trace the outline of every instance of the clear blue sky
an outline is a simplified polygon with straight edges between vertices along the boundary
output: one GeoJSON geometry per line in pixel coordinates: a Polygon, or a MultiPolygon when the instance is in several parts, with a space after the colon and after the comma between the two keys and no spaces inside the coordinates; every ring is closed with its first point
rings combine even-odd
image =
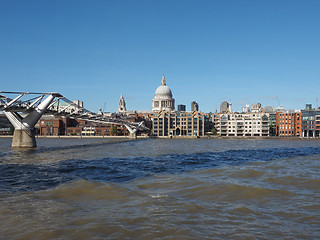
{"type": "Polygon", "coordinates": [[[199,103],[201,112],[215,111],[223,100],[231,101],[235,110],[240,110],[243,105],[259,102],[263,105],[279,106],[276,96],[286,109],[304,109],[305,103],[320,104],[320,0],[217,0],[199,1],[149,0],[143,1],[101,0],[97,1],[63,0],[15,1],[1,0],[0,8],[0,91],[24,91],[59,92],[71,100],[76,99],[84,101],[85,107],[95,112],[107,102],[105,111],[116,112],[121,92],[123,92],[129,110],[151,110],[151,105],[155,90],[160,84],[163,71],[177,104],[186,104],[190,110],[190,102],[194,100],[199,103]]]}

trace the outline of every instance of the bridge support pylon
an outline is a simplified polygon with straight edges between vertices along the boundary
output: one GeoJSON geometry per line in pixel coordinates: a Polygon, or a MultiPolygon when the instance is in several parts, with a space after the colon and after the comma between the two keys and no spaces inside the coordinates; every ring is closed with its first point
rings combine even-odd
{"type": "Polygon", "coordinates": [[[33,148],[37,146],[35,138],[35,132],[34,127],[37,122],[46,111],[48,106],[52,103],[57,94],[50,94],[47,98],[28,114],[24,118],[16,112],[3,111],[6,116],[14,127],[14,133],[12,143],[12,147],[17,148],[33,148]]]}
{"type": "Polygon", "coordinates": [[[137,137],[136,133],[141,126],[142,126],[143,122],[141,122],[133,129],[127,125],[125,123],[125,127],[128,129],[129,133],[129,138],[132,139],[137,139],[137,137]]]}
{"type": "Polygon", "coordinates": [[[129,136],[129,138],[132,139],[137,139],[136,133],[131,133],[130,131],[129,136]]]}

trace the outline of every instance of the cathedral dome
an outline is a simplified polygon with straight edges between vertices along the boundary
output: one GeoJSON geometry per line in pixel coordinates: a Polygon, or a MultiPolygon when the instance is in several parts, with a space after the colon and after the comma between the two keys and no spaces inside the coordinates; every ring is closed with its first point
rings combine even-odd
{"type": "Polygon", "coordinates": [[[168,86],[164,85],[162,85],[158,87],[155,93],[155,97],[162,98],[162,97],[166,98],[170,97],[168,98],[172,98],[172,94],[171,90],[168,86]]]}
{"type": "Polygon", "coordinates": [[[174,111],[174,105],[175,101],[174,101],[171,89],[167,86],[166,87],[166,83],[164,75],[163,74],[161,85],[156,89],[154,97],[153,102],[152,110],[155,111],[165,110],[166,111],[174,111]]]}

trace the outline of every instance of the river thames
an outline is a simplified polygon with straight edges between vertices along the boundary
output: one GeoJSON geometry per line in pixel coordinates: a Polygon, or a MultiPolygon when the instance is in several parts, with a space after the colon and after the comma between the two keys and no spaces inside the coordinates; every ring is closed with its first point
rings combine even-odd
{"type": "Polygon", "coordinates": [[[117,239],[320,239],[320,140],[294,140],[204,139],[149,139],[123,142],[107,139],[59,139],[37,138],[38,148],[31,151],[18,151],[10,148],[11,138],[0,138],[0,239],[117,239]]]}

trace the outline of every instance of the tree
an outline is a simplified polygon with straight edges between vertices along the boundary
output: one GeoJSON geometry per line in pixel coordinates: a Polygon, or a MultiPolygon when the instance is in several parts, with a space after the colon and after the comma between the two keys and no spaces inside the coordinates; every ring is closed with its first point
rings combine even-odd
{"type": "Polygon", "coordinates": [[[118,131],[116,126],[113,126],[110,132],[111,135],[113,136],[118,135],[118,131]]]}
{"type": "Polygon", "coordinates": [[[217,135],[217,130],[214,128],[212,128],[211,133],[213,135],[217,135]]]}
{"type": "Polygon", "coordinates": [[[276,134],[276,125],[272,124],[270,124],[269,131],[270,136],[275,136],[276,134]]]}
{"type": "Polygon", "coordinates": [[[14,133],[14,129],[13,125],[10,125],[9,135],[13,135],[14,133]]]}

